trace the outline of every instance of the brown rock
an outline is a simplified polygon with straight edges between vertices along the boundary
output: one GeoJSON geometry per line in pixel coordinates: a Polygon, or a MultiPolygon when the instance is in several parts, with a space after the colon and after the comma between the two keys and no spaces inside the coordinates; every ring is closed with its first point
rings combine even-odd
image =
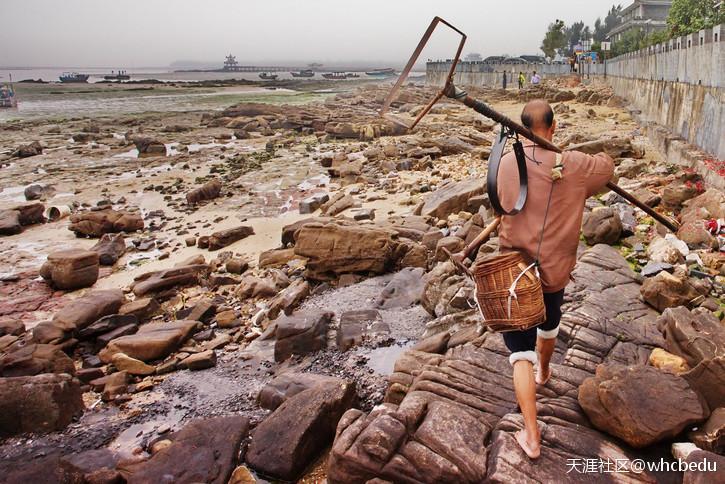
{"type": "Polygon", "coordinates": [[[90,237],[100,237],[107,233],[125,232],[130,233],[135,232],[144,228],[144,222],[140,215],[117,211],[110,209],[105,210],[77,213],[70,216],[70,224],[68,228],[72,231],[79,237],[83,236],[90,237]]]}
{"type": "Polygon", "coordinates": [[[220,194],[222,187],[221,183],[218,179],[214,179],[207,182],[200,187],[193,190],[186,194],[187,205],[193,205],[203,201],[211,200],[217,198],[220,194]]]}
{"type": "Polygon", "coordinates": [[[136,147],[140,155],[150,155],[165,156],[167,152],[166,147],[163,143],[153,138],[141,136],[136,136],[132,138],[132,140],[136,147]]]}
{"type": "Polygon", "coordinates": [[[210,368],[216,365],[217,359],[216,353],[212,350],[208,350],[191,355],[183,360],[180,364],[182,368],[186,368],[193,371],[210,368]]]}
{"type": "Polygon", "coordinates": [[[486,190],[485,179],[481,178],[477,178],[458,182],[451,182],[441,187],[426,198],[421,214],[424,216],[430,216],[442,219],[447,218],[450,214],[457,213],[467,208],[468,200],[472,197],[483,194],[486,190]]]}
{"type": "Polygon", "coordinates": [[[619,215],[617,211],[610,207],[599,207],[588,213],[584,214],[582,229],[582,233],[584,237],[589,245],[594,245],[602,243],[612,245],[618,241],[622,234],[623,226],[619,215]]]}
{"type": "Polygon", "coordinates": [[[259,261],[258,265],[260,268],[273,267],[278,267],[286,265],[289,261],[299,257],[295,253],[294,248],[287,249],[274,249],[262,252],[259,257],[259,261]]]}
{"type": "Polygon", "coordinates": [[[111,361],[118,370],[127,372],[128,374],[145,376],[154,374],[156,368],[141,361],[130,357],[123,353],[115,353],[112,358],[111,361]]]}
{"type": "Polygon", "coordinates": [[[234,274],[241,274],[245,272],[249,267],[248,261],[238,258],[230,258],[226,263],[226,268],[227,272],[234,274]]]}
{"type": "Polygon", "coordinates": [[[254,229],[249,226],[241,226],[216,232],[215,232],[210,236],[208,249],[211,251],[217,250],[225,247],[237,241],[254,234],[254,229]]]}
{"type": "Polygon", "coordinates": [[[279,291],[276,285],[271,280],[263,279],[253,276],[247,276],[243,278],[236,291],[236,295],[241,298],[258,297],[265,298],[275,296],[279,291]]]}
{"type": "Polygon", "coordinates": [[[110,290],[94,291],[65,305],[61,310],[57,312],[51,321],[38,324],[33,330],[33,341],[40,343],[48,343],[58,340],[66,339],[75,332],[84,328],[104,316],[117,313],[125,299],[122,290],[110,290]]]}
{"type": "Polygon", "coordinates": [[[453,236],[448,236],[442,238],[438,240],[436,247],[435,253],[436,261],[440,262],[447,261],[448,257],[443,250],[444,248],[453,254],[461,251],[465,246],[465,241],[459,237],[453,236]]]}
{"type": "Polygon", "coordinates": [[[599,139],[587,142],[569,146],[567,150],[577,151],[592,155],[604,152],[613,159],[630,157],[633,158],[641,158],[643,154],[639,152],[633,144],[631,138],[611,138],[607,139],[599,139]]]}
{"type": "Polygon", "coordinates": [[[275,350],[275,361],[280,362],[286,360],[293,354],[302,355],[316,351],[325,347],[327,342],[327,329],[334,314],[330,312],[310,312],[280,318],[277,322],[275,350]]]}
{"type": "Polygon", "coordinates": [[[60,461],[58,469],[59,478],[61,482],[68,483],[109,484],[121,481],[121,477],[115,468],[119,460],[119,456],[106,448],[91,450],[64,456],[60,461]]]}
{"type": "Polygon", "coordinates": [[[725,451],[725,407],[721,407],[714,410],[708,420],[695,431],[691,431],[688,435],[691,440],[699,447],[705,450],[721,454],[725,451]]]}
{"type": "Polygon", "coordinates": [[[58,346],[45,344],[30,344],[20,348],[13,352],[0,357],[0,376],[5,377],[15,377],[36,375],[42,373],[66,373],[72,376],[76,373],[74,364],[72,359],[67,356],[58,346]]]}
{"type": "Polygon", "coordinates": [[[30,157],[39,155],[43,153],[43,147],[38,141],[34,141],[26,145],[20,146],[14,154],[16,157],[23,158],[30,157]]]}
{"type": "Polygon", "coordinates": [[[661,312],[666,309],[684,305],[689,305],[693,299],[697,297],[698,293],[685,277],[670,274],[666,271],[662,271],[655,276],[645,279],[641,287],[640,291],[644,300],[656,309],[661,312]]]}
{"type": "Polygon", "coordinates": [[[209,273],[209,266],[205,264],[194,264],[166,270],[149,272],[136,277],[131,287],[135,295],[139,297],[169,289],[175,287],[193,285],[198,284],[200,276],[209,273]]]}
{"type": "Polygon", "coordinates": [[[251,467],[267,475],[290,481],[296,480],[313,459],[332,441],[337,424],[344,412],[355,402],[355,387],[352,382],[322,384],[301,392],[288,399],[280,406],[256,428],[246,458],[251,467]]]}
{"type": "Polygon", "coordinates": [[[228,416],[193,421],[170,437],[172,444],[156,453],[147,461],[136,463],[120,464],[119,469],[129,484],[158,484],[163,482],[186,483],[200,483],[226,484],[233,470],[242,440],[247,437],[249,426],[248,418],[240,416],[228,416]]]}
{"type": "Polygon", "coordinates": [[[124,353],[133,358],[146,362],[164,358],[179,347],[189,337],[196,327],[197,322],[181,320],[167,323],[149,323],[141,327],[136,334],[113,339],[99,354],[100,359],[107,363],[111,362],[113,357],[117,353],[124,353]]]}
{"type": "Polygon", "coordinates": [[[684,307],[676,307],[665,310],[657,322],[658,327],[663,334],[666,342],[665,349],[670,352],[683,358],[690,367],[694,367],[704,360],[708,360],[719,356],[725,356],[725,328],[717,318],[708,310],[696,309],[691,311],[684,307]]]}
{"type": "Polygon", "coordinates": [[[82,414],[84,408],[79,382],[67,374],[40,374],[42,375],[5,378],[0,378],[0,435],[7,436],[26,432],[43,433],[64,429],[74,418],[82,414]]]}
{"type": "Polygon", "coordinates": [[[90,250],[98,253],[99,263],[103,265],[113,266],[121,256],[123,256],[126,251],[126,246],[124,236],[121,234],[104,234],[96,245],[93,246],[90,250]]]}
{"type": "MultiPolygon", "coordinates": [[[[102,400],[107,402],[115,400],[116,397],[127,393],[128,387],[128,373],[125,371],[119,371],[103,378],[104,382],[102,393],[102,400]]],[[[92,386],[95,382],[91,382],[92,386]]]]}
{"type": "Polygon", "coordinates": [[[306,373],[288,372],[277,376],[263,387],[258,396],[258,402],[261,407],[270,410],[274,410],[280,406],[283,402],[295,395],[310,388],[325,384],[344,384],[344,380],[336,377],[311,373],[306,373]]]}
{"type": "Polygon", "coordinates": [[[98,278],[99,272],[99,255],[97,252],[78,249],[68,249],[54,252],[48,255],[48,260],[41,268],[40,273],[46,281],[57,289],[68,290],[72,290],[92,286],[98,278]]]}
{"type": "Polygon", "coordinates": [[[685,359],[679,356],[674,355],[660,348],[655,348],[649,356],[649,364],[656,368],[680,375],[690,370],[690,368],[685,359]]]}
{"type": "Polygon", "coordinates": [[[270,301],[267,314],[270,320],[274,320],[282,312],[288,316],[298,307],[301,302],[309,296],[311,289],[310,284],[306,281],[302,279],[298,279],[292,283],[274,298],[270,301]]]}
{"type": "Polygon", "coordinates": [[[710,408],[713,409],[725,406],[725,356],[719,356],[712,359],[704,360],[688,372],[682,375],[688,382],[690,386],[704,398],[710,408]]]}
{"type": "Polygon", "coordinates": [[[635,448],[644,447],[676,435],[688,426],[703,421],[708,415],[708,409],[702,405],[700,398],[690,387],[684,378],[646,366],[632,367],[599,365],[595,377],[585,379],[579,389],[578,401],[595,427],[620,438],[635,448]]]}
{"type": "Polygon", "coordinates": [[[159,311],[160,306],[156,300],[152,298],[140,298],[125,304],[119,309],[118,313],[121,315],[133,315],[137,317],[139,321],[143,322],[149,319],[159,311]]]}
{"type": "Polygon", "coordinates": [[[23,229],[20,223],[20,212],[16,210],[2,210],[0,213],[0,235],[13,235],[21,233],[23,229]]]}
{"type": "Polygon", "coordinates": [[[308,224],[301,227],[296,234],[295,254],[307,258],[307,277],[314,279],[328,279],[330,275],[354,272],[371,272],[380,274],[388,271],[395,263],[394,259],[396,243],[389,231],[370,227],[348,226],[333,224],[308,224]]]}

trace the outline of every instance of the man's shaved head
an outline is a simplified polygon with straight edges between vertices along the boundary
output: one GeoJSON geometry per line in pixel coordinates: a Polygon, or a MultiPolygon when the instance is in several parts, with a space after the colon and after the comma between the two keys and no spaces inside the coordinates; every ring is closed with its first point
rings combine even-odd
{"type": "Polygon", "coordinates": [[[521,118],[522,123],[528,128],[532,130],[547,130],[552,127],[554,120],[554,113],[548,102],[542,99],[537,99],[527,103],[522,111],[521,118]]]}

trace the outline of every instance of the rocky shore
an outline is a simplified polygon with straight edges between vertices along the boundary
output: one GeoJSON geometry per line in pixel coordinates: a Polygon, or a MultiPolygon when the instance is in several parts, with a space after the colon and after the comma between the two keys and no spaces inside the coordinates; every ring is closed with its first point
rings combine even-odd
{"type": "MultiPolygon", "coordinates": [[[[493,219],[485,185],[486,161],[497,127],[461,105],[442,102],[409,134],[398,121],[376,115],[390,86],[369,83],[309,104],[240,103],[224,109],[8,122],[0,146],[0,472],[7,482],[255,482],[406,483],[431,482],[712,482],[704,472],[581,473],[571,461],[703,460],[725,465],[725,335],[723,295],[725,276],[725,193],[692,170],[667,163],[652,149],[620,99],[605,86],[581,86],[567,78],[522,91],[470,90],[513,119],[528,99],[545,98],[553,104],[559,125],[555,143],[590,153],[605,151],[616,159],[618,184],[681,224],[674,235],[611,192],[587,201],[575,280],[569,285],[550,383],[539,389],[538,405],[543,438],[542,460],[531,463],[515,443],[513,433],[521,427],[501,334],[486,331],[469,303],[474,286],[448,263],[442,249],[459,250],[493,219]]],[[[394,117],[410,121],[433,95],[432,89],[409,84],[393,105],[394,117]]],[[[479,259],[497,251],[496,236],[480,248],[479,259]]]]}

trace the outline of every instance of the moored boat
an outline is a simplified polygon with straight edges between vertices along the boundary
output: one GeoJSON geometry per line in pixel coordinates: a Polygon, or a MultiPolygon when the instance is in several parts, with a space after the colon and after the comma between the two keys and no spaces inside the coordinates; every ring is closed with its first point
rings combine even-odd
{"type": "Polygon", "coordinates": [[[307,78],[314,77],[315,74],[314,71],[307,69],[296,72],[290,72],[290,73],[293,77],[302,78],[307,78]]]}
{"type": "Polygon", "coordinates": [[[104,80],[111,81],[117,81],[130,80],[130,75],[126,74],[126,71],[119,71],[116,73],[113,72],[109,75],[104,75],[104,80]]]}
{"type": "Polygon", "coordinates": [[[259,74],[259,77],[264,80],[276,80],[278,77],[278,75],[265,72],[263,72],[259,74]]]}
{"type": "Polygon", "coordinates": [[[359,78],[359,74],[355,73],[352,73],[348,72],[347,74],[346,72],[346,77],[349,78],[359,78]]]}
{"type": "Polygon", "coordinates": [[[81,74],[76,72],[64,72],[59,78],[61,82],[66,83],[86,83],[90,75],[85,74],[81,74]]]}
{"type": "Polygon", "coordinates": [[[343,72],[333,72],[329,73],[325,73],[321,75],[326,79],[337,80],[343,80],[347,78],[347,74],[343,72]]]}
{"type": "Polygon", "coordinates": [[[383,68],[381,69],[375,69],[371,71],[366,71],[365,74],[369,76],[376,77],[387,77],[396,75],[394,69],[390,68],[383,68]]]}

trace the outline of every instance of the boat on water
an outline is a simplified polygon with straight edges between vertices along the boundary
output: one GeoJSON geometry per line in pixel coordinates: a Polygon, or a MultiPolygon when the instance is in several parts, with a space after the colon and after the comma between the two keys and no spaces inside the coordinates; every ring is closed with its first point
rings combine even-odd
{"type": "Polygon", "coordinates": [[[325,73],[321,75],[326,79],[337,80],[343,80],[347,78],[348,77],[346,73],[342,72],[332,72],[330,73],[325,73]]]}
{"type": "Polygon", "coordinates": [[[347,74],[346,72],[346,77],[349,78],[359,78],[359,74],[355,73],[352,73],[348,72],[347,74]]]}
{"type": "Polygon", "coordinates": [[[278,77],[278,75],[265,72],[263,72],[259,74],[259,77],[264,80],[276,80],[278,77]]]}
{"type": "Polygon", "coordinates": [[[110,75],[104,75],[104,80],[111,81],[117,81],[130,80],[130,75],[126,74],[126,73],[125,69],[124,71],[119,71],[115,74],[113,70],[110,75]]]}
{"type": "Polygon", "coordinates": [[[88,81],[89,75],[85,74],[81,74],[76,72],[64,72],[59,78],[61,82],[66,83],[85,83],[88,81]]]}
{"type": "Polygon", "coordinates": [[[310,69],[307,69],[296,72],[290,72],[290,73],[293,77],[300,78],[309,78],[314,77],[315,73],[311,70],[310,69]]]}
{"type": "Polygon", "coordinates": [[[15,94],[14,87],[10,84],[3,84],[0,88],[0,108],[12,108],[17,107],[17,100],[15,94]]]}
{"type": "Polygon", "coordinates": [[[390,68],[384,68],[380,69],[375,69],[371,71],[367,71],[364,73],[368,76],[377,77],[386,77],[393,76],[396,74],[394,69],[390,68]]]}

